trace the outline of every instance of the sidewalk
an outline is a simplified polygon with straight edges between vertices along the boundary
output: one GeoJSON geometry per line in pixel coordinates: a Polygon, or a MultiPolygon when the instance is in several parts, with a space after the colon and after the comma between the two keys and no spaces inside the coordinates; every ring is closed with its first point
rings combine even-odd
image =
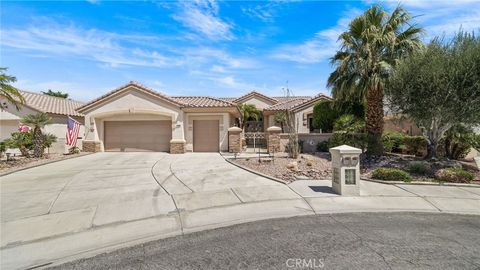
{"type": "Polygon", "coordinates": [[[45,220],[45,216],[26,218],[3,224],[1,246],[1,269],[15,269],[56,264],[78,258],[86,257],[123,247],[172,236],[248,222],[274,218],[346,212],[387,212],[398,211],[421,212],[443,212],[480,215],[480,188],[436,186],[392,185],[361,181],[361,197],[343,197],[333,193],[330,186],[330,181],[317,181],[305,180],[293,182],[289,186],[276,183],[270,186],[251,186],[184,194],[166,195],[158,195],[154,201],[138,197],[121,206],[113,205],[94,211],[105,211],[104,218],[92,224],[93,209],[80,209],[73,215],[60,212],[48,216],[49,220],[45,220]],[[125,222],[109,222],[109,215],[115,216],[115,220],[119,220],[119,214],[125,222]],[[143,215],[142,211],[150,211],[148,215],[143,215]],[[36,228],[31,224],[41,224],[36,228]],[[76,226],[72,231],[72,223],[76,226]]]}

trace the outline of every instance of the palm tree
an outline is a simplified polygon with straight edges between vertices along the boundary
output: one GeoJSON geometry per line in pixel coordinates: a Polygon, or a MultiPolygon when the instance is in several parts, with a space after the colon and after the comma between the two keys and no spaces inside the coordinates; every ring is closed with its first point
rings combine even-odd
{"type": "Polygon", "coordinates": [[[261,112],[257,109],[255,105],[251,104],[246,104],[244,103],[239,105],[239,109],[241,114],[241,128],[244,130],[246,121],[250,119],[254,119],[256,122],[259,118],[260,119],[261,112]]]}
{"type": "Polygon", "coordinates": [[[284,131],[284,126],[287,121],[287,116],[286,112],[279,112],[275,114],[274,118],[275,122],[280,124],[281,126],[282,134],[284,131]]]}
{"type": "MultiPolygon", "coordinates": [[[[9,84],[16,81],[16,77],[5,74],[5,71],[8,69],[5,67],[0,67],[0,97],[1,97],[7,100],[7,101],[15,106],[17,110],[20,110],[21,106],[20,105],[24,104],[25,100],[21,93],[20,94],[19,90],[9,84]]],[[[5,109],[5,108],[4,104],[0,103],[0,109],[5,109]]]]}
{"type": "Polygon", "coordinates": [[[43,113],[40,113],[36,114],[31,114],[27,115],[22,118],[22,123],[23,123],[30,126],[34,129],[33,131],[34,139],[33,137],[34,143],[34,156],[37,157],[41,157],[43,156],[44,148],[44,137],[41,130],[43,127],[51,122],[51,117],[47,115],[49,114],[43,113]]]}
{"type": "Polygon", "coordinates": [[[47,95],[51,96],[65,99],[68,98],[69,94],[68,93],[64,93],[60,91],[53,91],[50,89],[49,88],[47,92],[43,91],[41,92],[45,95],[47,95]]]}
{"type": "Polygon", "coordinates": [[[398,61],[422,46],[420,35],[424,30],[409,22],[413,19],[410,14],[402,8],[398,6],[390,15],[378,5],[374,5],[350,23],[348,30],[339,36],[339,40],[342,44],[341,49],[330,59],[336,70],[328,77],[328,86],[332,88],[334,98],[340,100],[349,100],[366,103],[366,129],[369,139],[369,145],[367,152],[371,155],[380,155],[384,152],[381,140],[383,129],[384,106],[383,102],[385,82],[398,61]]]}

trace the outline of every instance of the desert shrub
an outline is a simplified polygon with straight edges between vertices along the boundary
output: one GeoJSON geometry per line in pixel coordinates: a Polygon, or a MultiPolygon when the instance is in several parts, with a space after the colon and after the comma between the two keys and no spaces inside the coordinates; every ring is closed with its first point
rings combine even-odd
{"type": "Polygon", "coordinates": [[[324,141],[318,142],[316,148],[318,152],[329,152],[329,149],[328,144],[329,144],[328,140],[326,141],[324,141]]]}
{"type": "Polygon", "coordinates": [[[468,183],[473,180],[474,180],[475,177],[473,173],[467,171],[461,168],[455,167],[451,167],[453,168],[448,168],[439,170],[435,175],[435,178],[439,180],[444,182],[463,183],[468,183]]]}
{"type": "Polygon", "coordinates": [[[413,179],[412,178],[409,173],[399,169],[391,168],[379,168],[372,172],[372,178],[381,180],[390,181],[400,181],[409,182],[413,179]]]}
{"type": "Polygon", "coordinates": [[[6,152],[7,146],[5,141],[1,141],[3,142],[0,142],[0,156],[4,153],[6,152]]]}
{"type": "Polygon", "coordinates": [[[422,136],[405,136],[403,140],[403,144],[405,145],[404,153],[407,154],[419,156],[423,156],[426,152],[427,148],[427,139],[422,136]]]}
{"type": "Polygon", "coordinates": [[[367,138],[366,134],[360,133],[335,132],[329,140],[328,143],[328,148],[330,148],[346,144],[355,147],[365,150],[367,143],[367,138]]]}
{"type": "Polygon", "coordinates": [[[410,162],[407,169],[410,173],[414,174],[423,175],[427,175],[431,173],[432,172],[432,168],[431,167],[428,163],[420,161],[412,161],[414,162],[410,162]]]}
{"type": "Polygon", "coordinates": [[[456,124],[445,133],[445,137],[440,141],[437,151],[437,155],[457,160],[464,158],[470,151],[472,147],[477,149],[480,144],[480,135],[476,135],[472,128],[461,124],[456,124]]]}
{"type": "Polygon", "coordinates": [[[358,133],[364,131],[365,127],[365,121],[351,114],[345,114],[336,119],[334,125],[334,131],[341,131],[348,132],[353,133],[351,132],[358,133]]]}

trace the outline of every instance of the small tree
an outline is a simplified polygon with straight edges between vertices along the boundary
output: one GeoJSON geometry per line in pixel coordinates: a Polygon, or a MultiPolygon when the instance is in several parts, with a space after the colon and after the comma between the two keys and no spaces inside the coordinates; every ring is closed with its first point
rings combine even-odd
{"type": "Polygon", "coordinates": [[[313,114],[313,127],[320,129],[324,132],[332,132],[335,120],[339,117],[339,113],[335,107],[333,101],[325,100],[326,101],[321,101],[317,103],[314,107],[313,114]]]}
{"type": "Polygon", "coordinates": [[[53,91],[50,89],[47,90],[49,91],[42,91],[43,94],[55,97],[64,98],[64,99],[68,98],[69,94],[68,93],[64,93],[60,91],[53,91]]]}
{"type": "Polygon", "coordinates": [[[34,156],[37,157],[41,157],[43,156],[44,148],[44,137],[41,130],[43,127],[51,122],[51,118],[45,113],[40,113],[36,114],[30,114],[23,117],[22,122],[32,127],[33,128],[34,142],[34,156]]]}
{"type": "MultiPolygon", "coordinates": [[[[15,82],[16,78],[13,76],[8,75],[3,72],[7,70],[8,69],[4,67],[0,67],[0,97],[4,98],[9,102],[15,106],[17,110],[20,110],[21,106],[21,105],[25,103],[25,100],[19,90],[12,86],[11,87],[11,83],[15,82]]],[[[4,109],[4,105],[0,103],[0,109],[4,109]]]]}
{"type": "Polygon", "coordinates": [[[54,143],[57,141],[57,137],[55,135],[48,133],[43,135],[43,145],[49,152],[49,149],[52,145],[54,143]]]}
{"type": "Polygon", "coordinates": [[[285,112],[279,112],[275,114],[274,119],[275,122],[280,124],[282,132],[283,134],[284,130],[284,125],[286,124],[287,120],[287,113],[285,112]]]}
{"type": "Polygon", "coordinates": [[[18,148],[22,155],[22,156],[26,157],[30,157],[29,150],[31,150],[33,146],[33,136],[32,132],[15,132],[11,134],[11,137],[6,140],[5,141],[5,145],[9,148],[18,148]]]}
{"type": "Polygon", "coordinates": [[[244,103],[239,105],[239,109],[241,114],[241,121],[240,126],[243,130],[245,128],[245,124],[249,119],[253,119],[256,120],[260,119],[261,113],[256,107],[255,105],[251,104],[246,104],[244,103]]]}
{"type": "Polygon", "coordinates": [[[420,126],[424,129],[424,134],[428,141],[427,158],[436,158],[436,152],[438,144],[448,130],[454,125],[458,123],[473,125],[480,123],[480,39],[472,34],[460,32],[448,43],[439,38],[434,39],[425,49],[400,62],[391,78],[387,88],[389,103],[394,111],[410,116],[420,126]]]}

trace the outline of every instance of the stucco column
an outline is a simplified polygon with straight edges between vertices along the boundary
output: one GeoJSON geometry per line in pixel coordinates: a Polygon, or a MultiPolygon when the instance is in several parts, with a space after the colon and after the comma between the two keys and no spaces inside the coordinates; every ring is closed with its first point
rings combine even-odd
{"type": "Polygon", "coordinates": [[[229,152],[236,153],[240,153],[242,149],[241,136],[242,129],[238,127],[230,127],[228,130],[228,137],[229,147],[228,145],[229,152]]]}
{"type": "Polygon", "coordinates": [[[281,151],[280,150],[280,138],[281,128],[276,126],[272,126],[267,129],[267,148],[269,153],[273,153],[281,151]]]}

